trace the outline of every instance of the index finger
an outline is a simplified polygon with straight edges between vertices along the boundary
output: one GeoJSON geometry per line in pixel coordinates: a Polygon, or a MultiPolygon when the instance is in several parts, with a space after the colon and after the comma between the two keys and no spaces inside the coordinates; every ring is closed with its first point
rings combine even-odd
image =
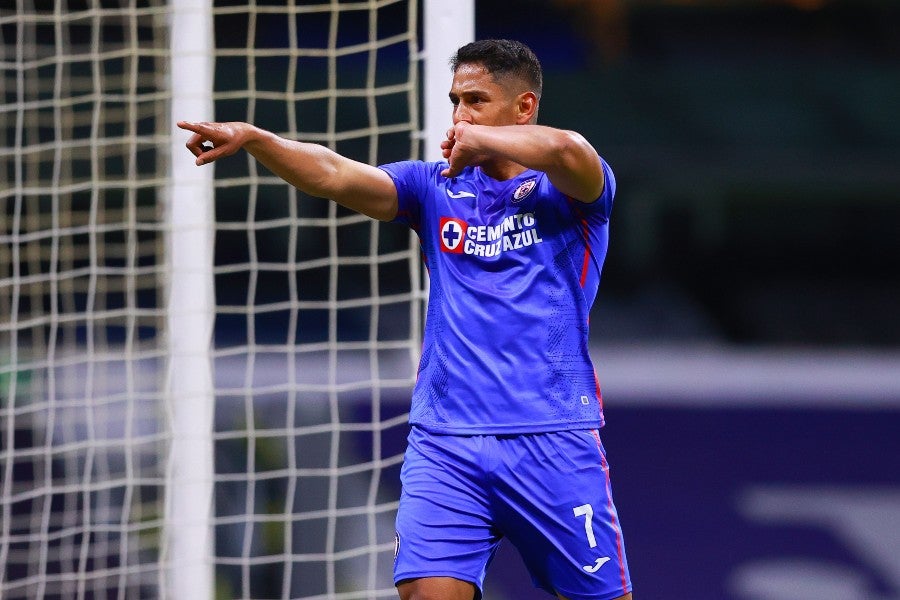
{"type": "Polygon", "coordinates": [[[178,121],[177,125],[179,128],[193,132],[197,134],[201,133],[205,123],[201,123],[185,121],[178,121]]]}

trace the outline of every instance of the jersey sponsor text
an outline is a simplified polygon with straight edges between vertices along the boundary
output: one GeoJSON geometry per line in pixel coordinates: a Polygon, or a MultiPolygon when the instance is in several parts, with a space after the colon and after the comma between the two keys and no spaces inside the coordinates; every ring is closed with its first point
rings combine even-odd
{"type": "Polygon", "coordinates": [[[450,253],[463,253],[474,256],[493,257],[510,250],[519,250],[543,242],[536,227],[536,220],[533,213],[518,213],[506,217],[497,225],[470,225],[459,219],[442,217],[440,221],[441,250],[450,253]]]}

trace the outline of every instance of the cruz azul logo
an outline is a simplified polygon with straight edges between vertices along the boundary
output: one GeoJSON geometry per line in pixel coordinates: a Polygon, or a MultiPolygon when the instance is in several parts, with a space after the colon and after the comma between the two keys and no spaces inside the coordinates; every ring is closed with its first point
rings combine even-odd
{"type": "Polygon", "coordinates": [[[461,219],[449,217],[441,217],[439,234],[441,251],[446,253],[465,254],[490,258],[497,256],[505,252],[519,250],[543,242],[538,232],[534,213],[520,213],[505,217],[501,222],[490,225],[471,225],[461,219]]]}
{"type": "Polygon", "coordinates": [[[443,252],[454,253],[462,253],[464,249],[463,240],[467,230],[468,226],[466,222],[459,219],[447,217],[442,217],[440,221],[440,232],[441,248],[443,252]]]}
{"type": "Polygon", "coordinates": [[[525,199],[534,189],[536,185],[536,179],[529,179],[518,186],[518,187],[513,194],[512,201],[514,203],[518,203],[525,199]]]}

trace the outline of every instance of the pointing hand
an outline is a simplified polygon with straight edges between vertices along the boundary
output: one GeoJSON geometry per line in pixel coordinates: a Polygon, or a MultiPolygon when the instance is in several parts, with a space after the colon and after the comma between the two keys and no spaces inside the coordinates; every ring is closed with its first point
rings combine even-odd
{"type": "Polygon", "coordinates": [[[246,138],[245,131],[247,124],[233,122],[225,123],[195,122],[178,121],[178,127],[194,133],[185,145],[194,155],[198,166],[212,162],[220,158],[234,154],[242,147],[246,138]]]}

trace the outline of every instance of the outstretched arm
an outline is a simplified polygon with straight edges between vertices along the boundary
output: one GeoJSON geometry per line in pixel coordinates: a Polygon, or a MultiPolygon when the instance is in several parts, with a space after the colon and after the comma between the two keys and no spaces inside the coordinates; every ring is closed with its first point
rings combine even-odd
{"type": "Polygon", "coordinates": [[[451,166],[441,174],[447,177],[456,176],[465,166],[484,159],[509,161],[531,169],[545,172],[552,183],[565,194],[581,202],[592,202],[600,196],[604,187],[604,174],[598,154],[585,138],[576,132],[537,125],[483,126],[461,121],[448,131],[448,139],[442,143],[443,154],[451,166]]]}
{"type": "Polygon", "coordinates": [[[196,158],[196,165],[203,165],[233,154],[243,148],[272,172],[307,194],[332,200],[346,207],[376,219],[386,221],[395,218],[399,206],[396,189],[390,176],[380,169],[342,156],[321,145],[291,141],[247,123],[233,122],[223,123],[191,122],[179,121],[178,126],[193,133],[186,145],[196,158]]]}

